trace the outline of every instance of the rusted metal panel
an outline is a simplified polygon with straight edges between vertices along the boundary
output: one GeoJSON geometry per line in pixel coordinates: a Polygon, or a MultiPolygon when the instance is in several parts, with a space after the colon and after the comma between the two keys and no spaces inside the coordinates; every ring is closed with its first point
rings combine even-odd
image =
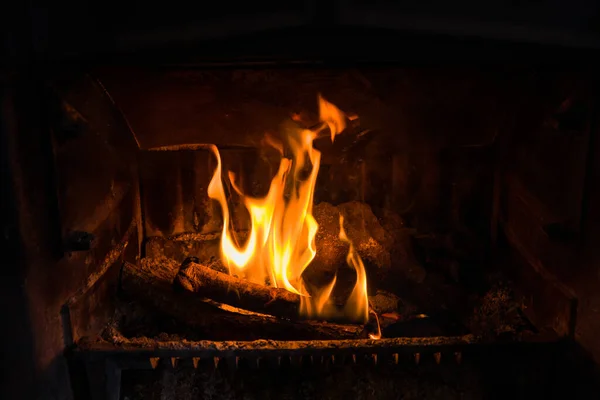
{"type": "Polygon", "coordinates": [[[68,237],[73,232],[94,232],[98,227],[120,203],[133,182],[132,178],[135,165],[136,142],[126,123],[100,85],[88,76],[80,76],[74,75],[64,79],[58,78],[52,84],[52,94],[49,102],[50,128],[52,132],[53,150],[56,166],[57,193],[58,197],[63,237],[68,237]]]}
{"type": "Polygon", "coordinates": [[[552,328],[562,336],[573,337],[576,320],[577,300],[575,293],[560,281],[554,271],[562,272],[577,260],[569,247],[562,243],[551,240],[542,227],[556,221],[540,202],[523,188],[518,180],[513,177],[510,183],[504,227],[506,237],[511,247],[511,258],[508,264],[509,270],[519,290],[527,317],[539,328],[552,328]]]}
{"type": "MultiPolygon", "coordinates": [[[[47,379],[52,382],[52,387],[62,393],[66,379],[63,356],[65,340],[60,311],[65,302],[85,284],[91,276],[102,269],[102,263],[111,249],[120,241],[132,222],[134,206],[133,176],[136,145],[130,133],[121,124],[115,110],[102,91],[79,73],[64,70],[62,77],[51,73],[41,76],[33,74],[16,76],[7,98],[12,106],[8,139],[10,181],[7,185],[13,194],[14,202],[12,211],[18,222],[15,233],[18,244],[18,262],[14,268],[24,292],[22,300],[25,310],[22,315],[28,333],[21,335],[15,343],[16,348],[30,337],[27,347],[32,351],[31,360],[35,370],[34,379],[47,379]],[[84,246],[64,248],[67,231],[84,232],[83,239],[92,239],[84,246]],[[87,190],[101,174],[100,190],[87,190]],[[85,157],[97,149],[99,157],[85,157]],[[97,176],[94,172],[94,167],[102,171],[97,176]],[[63,99],[70,107],[64,107],[63,99]]],[[[49,385],[40,381],[40,388],[51,390],[49,385]]]]}
{"type": "MultiPolygon", "coordinates": [[[[141,151],[140,158],[141,199],[146,237],[157,236],[167,236],[190,232],[216,232],[220,230],[221,216],[219,206],[208,197],[208,186],[216,167],[216,157],[204,146],[191,146],[193,148],[141,151]]],[[[219,149],[223,167],[223,178],[229,170],[235,174],[236,184],[246,193],[251,195],[266,194],[266,182],[272,178],[268,173],[262,174],[254,172],[260,169],[259,153],[254,148],[232,148],[219,149]]],[[[228,196],[232,213],[236,213],[236,229],[247,229],[249,221],[244,211],[240,196],[228,196]]]]}
{"type": "Polygon", "coordinates": [[[82,337],[97,334],[104,326],[114,311],[121,267],[125,261],[135,261],[137,254],[137,226],[134,220],[118,244],[111,247],[100,264],[97,271],[93,272],[78,292],[67,301],[61,311],[65,341],[65,345],[69,345],[77,341],[82,337]]]}
{"type": "Polygon", "coordinates": [[[532,323],[539,329],[546,329],[551,328],[561,336],[573,338],[576,322],[578,300],[574,292],[546,270],[538,263],[533,262],[523,257],[522,253],[518,254],[518,243],[508,234],[508,240],[512,242],[515,247],[512,260],[513,264],[512,276],[515,281],[516,289],[516,295],[521,299],[523,312],[532,323]]]}
{"type": "Polygon", "coordinates": [[[146,236],[158,236],[200,231],[210,218],[210,204],[207,194],[207,190],[211,175],[209,167],[211,161],[210,154],[206,149],[197,151],[165,152],[155,152],[141,151],[140,156],[141,205],[143,211],[144,227],[146,236]]]}
{"type": "Polygon", "coordinates": [[[558,215],[549,210],[544,203],[529,191],[518,177],[510,174],[507,178],[507,189],[505,197],[506,202],[503,219],[507,234],[513,242],[517,244],[520,252],[532,263],[541,265],[560,280],[568,280],[579,271],[571,266],[580,262],[576,242],[567,235],[555,234],[555,227],[564,227],[564,231],[568,231],[568,222],[562,215],[558,215]]]}

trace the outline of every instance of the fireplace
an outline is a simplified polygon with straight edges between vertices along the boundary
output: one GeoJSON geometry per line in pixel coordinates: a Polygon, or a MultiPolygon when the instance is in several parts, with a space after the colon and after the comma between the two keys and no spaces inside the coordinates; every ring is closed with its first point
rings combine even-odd
{"type": "MultiPolygon", "coordinates": [[[[403,34],[389,37],[373,30],[368,36],[390,44],[405,43],[411,63],[394,54],[366,50],[356,57],[349,42],[367,46],[364,30],[338,30],[311,35],[310,50],[270,52],[274,36],[248,35],[246,55],[240,42],[214,41],[205,48],[210,57],[190,57],[174,45],[162,50],[164,61],[142,52],[81,54],[68,68],[52,66],[13,78],[5,91],[2,114],[7,184],[3,204],[14,267],[6,292],[15,326],[7,353],[16,371],[29,371],[30,385],[16,388],[23,394],[37,386],[48,396],[78,398],[335,397],[356,393],[367,398],[433,398],[579,395],[590,387],[600,355],[596,317],[598,274],[593,250],[596,234],[597,79],[591,66],[550,68],[529,61],[558,53],[557,48],[460,41],[403,34]],[[523,64],[440,61],[448,55],[473,54],[492,56],[519,54],[523,64]],[[326,43],[338,43],[345,56],[333,61],[326,43]],[[415,48],[428,48],[438,56],[416,58],[415,48]],[[230,44],[241,57],[223,55],[222,43],[230,44]]],[[[128,36],[118,46],[144,46],[148,37],[128,36]]],[[[586,54],[562,48],[559,54],[577,61],[586,54]]],[[[281,30],[281,43],[297,39],[298,31],[281,30]]]]}

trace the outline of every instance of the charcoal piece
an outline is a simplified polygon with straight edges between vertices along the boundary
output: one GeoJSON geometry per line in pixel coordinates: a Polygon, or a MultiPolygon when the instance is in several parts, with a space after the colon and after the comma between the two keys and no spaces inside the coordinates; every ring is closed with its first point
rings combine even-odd
{"type": "Polygon", "coordinates": [[[397,311],[399,306],[400,298],[392,293],[387,292],[382,290],[378,290],[376,294],[372,296],[369,296],[369,303],[372,308],[377,314],[381,314],[395,312],[397,311]]]}
{"type": "Polygon", "coordinates": [[[311,269],[315,268],[322,272],[335,272],[341,266],[345,265],[348,251],[348,245],[339,239],[339,210],[334,206],[328,203],[321,203],[313,207],[313,215],[319,226],[315,239],[315,243],[317,251],[311,269]]]}
{"type": "Polygon", "coordinates": [[[340,227],[339,220],[340,214],[344,216],[344,228],[348,237],[352,242],[365,265],[383,269],[389,268],[391,264],[390,253],[392,241],[380,224],[368,205],[360,202],[350,202],[334,206],[323,201],[313,208],[313,214],[319,226],[316,237],[316,243],[317,253],[313,262],[315,269],[325,272],[334,272],[341,266],[346,265],[346,257],[348,253],[348,245],[339,238],[340,227]]]}
{"type": "Polygon", "coordinates": [[[364,262],[375,266],[379,268],[389,268],[391,264],[390,251],[393,244],[393,240],[381,225],[368,204],[360,202],[355,201],[344,203],[337,206],[344,218],[344,227],[348,236],[354,245],[364,262]]]}
{"type": "Polygon", "coordinates": [[[476,333],[485,337],[495,337],[506,334],[514,334],[526,323],[519,314],[519,310],[522,305],[515,299],[513,291],[503,282],[499,282],[492,287],[478,302],[469,323],[471,330],[476,333]]]}

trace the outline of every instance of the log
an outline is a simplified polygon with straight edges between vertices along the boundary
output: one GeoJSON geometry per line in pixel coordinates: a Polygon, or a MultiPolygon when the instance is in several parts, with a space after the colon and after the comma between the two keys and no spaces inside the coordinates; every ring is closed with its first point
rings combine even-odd
{"type": "Polygon", "coordinates": [[[182,265],[174,281],[175,287],[190,292],[196,293],[213,300],[233,306],[252,311],[290,319],[297,319],[299,314],[300,296],[284,289],[271,287],[250,282],[215,270],[193,261],[186,260],[182,265]]]}
{"type": "Polygon", "coordinates": [[[173,290],[173,282],[181,265],[178,262],[164,257],[159,259],[142,259],[138,265],[126,263],[123,269],[121,284],[124,294],[189,327],[197,337],[209,340],[255,340],[262,339],[285,340],[310,340],[353,339],[364,338],[368,334],[362,326],[337,324],[313,321],[290,321],[259,315],[243,315],[224,311],[204,302],[198,294],[185,291],[177,292],[173,290]]]}

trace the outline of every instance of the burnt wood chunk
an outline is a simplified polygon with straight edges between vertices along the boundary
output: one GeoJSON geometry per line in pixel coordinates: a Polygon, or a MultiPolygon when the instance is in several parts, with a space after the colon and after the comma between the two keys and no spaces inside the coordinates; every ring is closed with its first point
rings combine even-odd
{"type": "Polygon", "coordinates": [[[334,272],[341,266],[345,266],[348,252],[348,244],[339,237],[340,227],[340,215],[344,216],[344,229],[348,237],[352,242],[357,252],[366,265],[383,270],[389,269],[391,264],[390,253],[390,248],[393,243],[392,239],[382,227],[369,206],[365,203],[354,201],[335,206],[326,202],[318,203],[313,209],[313,215],[319,226],[315,239],[317,253],[310,269],[314,269],[320,272],[334,272]]]}
{"type": "Polygon", "coordinates": [[[271,287],[250,282],[212,269],[206,266],[188,260],[188,262],[184,262],[174,280],[174,287],[192,292],[219,302],[252,311],[290,319],[297,319],[299,314],[300,296],[285,289],[271,287]]]}

